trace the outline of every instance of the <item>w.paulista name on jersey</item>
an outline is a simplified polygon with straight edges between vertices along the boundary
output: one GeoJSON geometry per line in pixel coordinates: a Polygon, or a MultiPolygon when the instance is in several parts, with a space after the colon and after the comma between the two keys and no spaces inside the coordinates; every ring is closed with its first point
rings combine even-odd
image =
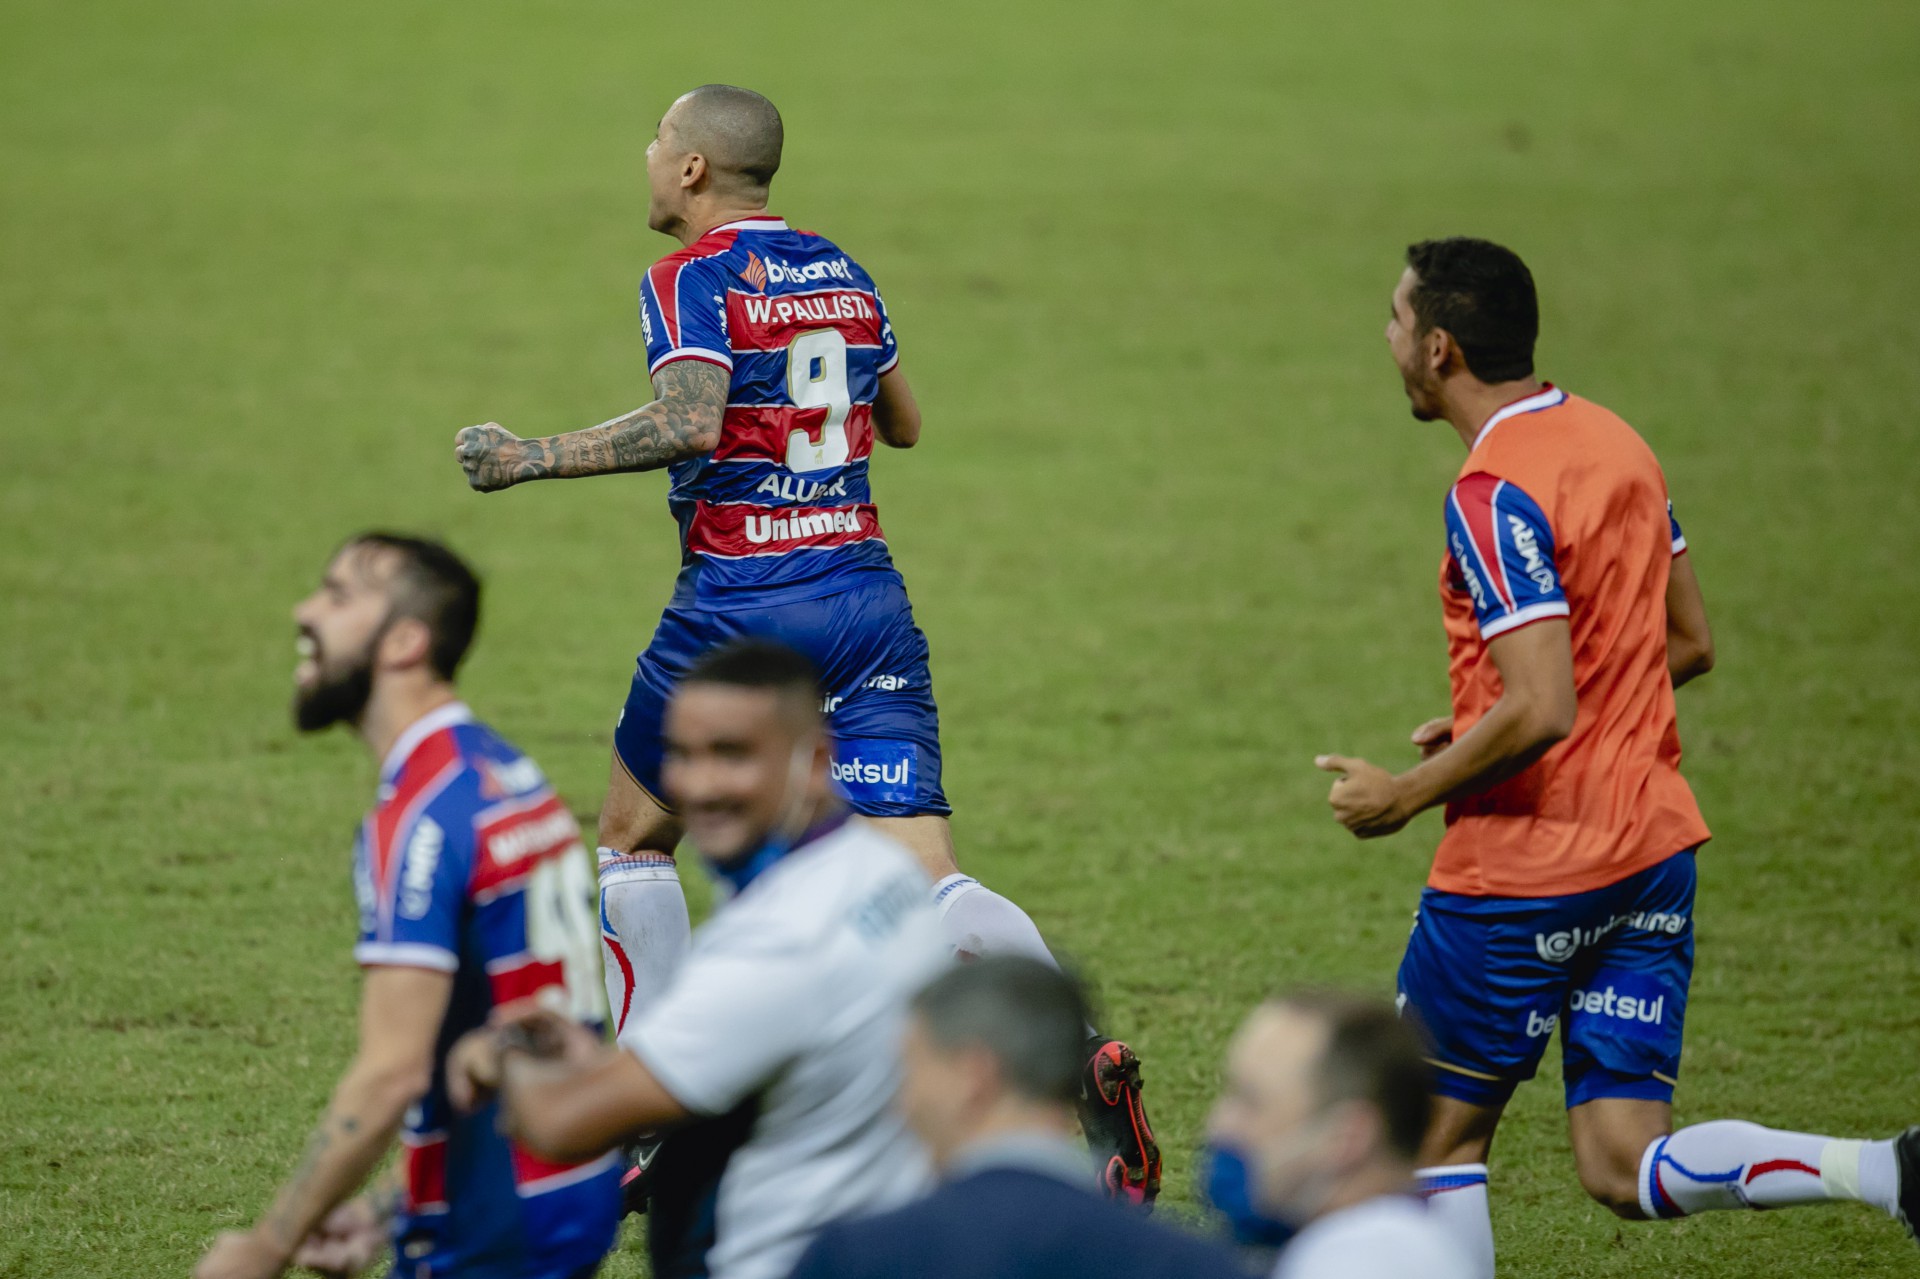
{"type": "Polygon", "coordinates": [[[684,563],[672,606],[711,608],[759,607],[817,597],[856,586],[864,575],[894,573],[868,485],[878,379],[898,362],[897,346],[881,297],[868,274],[832,242],[768,216],[724,224],[651,268],[642,281],[640,312],[651,374],[678,360],[705,360],[730,371],[730,391],[718,445],[710,455],[673,466],[669,505],[681,529],[684,563]]]}
{"type": "MultiPolygon", "coordinates": [[[[606,1020],[599,964],[595,877],[576,823],[536,766],[455,703],[431,712],[403,733],[383,767],[378,806],[364,821],[355,843],[354,877],[361,922],[355,957],[362,965],[419,967],[452,973],[455,985],[438,1041],[444,1051],[458,1036],[485,1023],[494,1005],[530,997],[596,1028],[606,1020]]],[[[444,1088],[442,1063],[436,1063],[432,1089],[408,1112],[402,1133],[406,1199],[394,1229],[401,1273],[411,1276],[570,1276],[592,1266],[611,1245],[618,1220],[620,1168],[615,1154],[577,1165],[546,1163],[498,1135],[493,1105],[464,1116],[453,1111],[444,1088]]]]}

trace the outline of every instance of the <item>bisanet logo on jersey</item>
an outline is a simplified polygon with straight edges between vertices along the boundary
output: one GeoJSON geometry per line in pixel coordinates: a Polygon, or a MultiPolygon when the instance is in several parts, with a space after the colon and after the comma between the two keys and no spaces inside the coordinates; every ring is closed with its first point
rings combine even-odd
{"type": "Polygon", "coordinates": [[[769,270],[756,253],[749,252],[746,264],[738,273],[742,279],[752,286],[755,291],[764,291],[769,281],[769,270]]]}
{"type": "Polygon", "coordinates": [[[749,323],[755,325],[806,323],[830,324],[836,321],[875,321],[878,317],[867,294],[849,291],[835,291],[783,298],[745,298],[745,314],[749,323]]]}
{"type": "Polygon", "coordinates": [[[1540,551],[1536,535],[1531,525],[1520,517],[1509,514],[1507,518],[1516,548],[1523,557],[1524,564],[1523,571],[1536,585],[1540,594],[1551,594],[1556,584],[1554,575],[1540,551]]]}
{"type": "Polygon", "coordinates": [[[851,264],[845,256],[807,264],[803,266],[790,265],[776,258],[768,258],[765,268],[767,280],[773,284],[817,282],[832,279],[851,283],[855,280],[851,264]]]}

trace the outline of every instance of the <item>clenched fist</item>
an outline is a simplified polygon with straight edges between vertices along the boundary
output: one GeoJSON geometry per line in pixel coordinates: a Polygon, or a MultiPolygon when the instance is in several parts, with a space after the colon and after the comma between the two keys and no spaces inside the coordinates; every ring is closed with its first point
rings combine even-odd
{"type": "Polygon", "coordinates": [[[543,473],[529,456],[524,441],[495,422],[463,429],[456,435],[455,446],[456,457],[472,489],[483,493],[504,489],[524,480],[541,478],[543,473]]]}

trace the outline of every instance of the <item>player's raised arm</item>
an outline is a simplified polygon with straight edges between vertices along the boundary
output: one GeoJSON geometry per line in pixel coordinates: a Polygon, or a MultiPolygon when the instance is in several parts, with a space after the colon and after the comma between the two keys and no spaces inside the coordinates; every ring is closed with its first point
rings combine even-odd
{"type": "Polygon", "coordinates": [[[874,407],[874,427],[881,441],[891,447],[904,449],[913,447],[920,438],[922,419],[916,400],[905,376],[897,365],[878,378],[878,389],[874,407]]]}
{"type": "Polygon", "coordinates": [[[473,489],[488,493],[530,480],[582,477],[622,472],[654,470],[711,452],[718,445],[730,380],[728,369],[702,359],[681,359],[661,366],[652,377],[657,399],[629,413],[593,427],[554,436],[522,439],[495,423],[465,428],[456,435],[456,457],[473,489]]]}

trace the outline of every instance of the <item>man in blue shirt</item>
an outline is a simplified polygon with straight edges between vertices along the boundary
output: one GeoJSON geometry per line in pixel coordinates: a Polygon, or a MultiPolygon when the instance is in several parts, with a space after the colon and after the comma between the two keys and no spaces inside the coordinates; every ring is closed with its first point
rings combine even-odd
{"type": "Polygon", "coordinates": [[[902,1110],[933,1158],[942,1183],[927,1197],[890,1213],[828,1225],[815,1239],[793,1272],[792,1279],[859,1279],[882,1276],[1094,1279],[1167,1277],[1245,1279],[1233,1252],[1158,1223],[1099,1195],[1086,1149],[1074,1138],[1088,1008],[1074,981],[1046,963],[1018,956],[989,956],[946,972],[916,997],[903,1046],[902,1110]]]}

